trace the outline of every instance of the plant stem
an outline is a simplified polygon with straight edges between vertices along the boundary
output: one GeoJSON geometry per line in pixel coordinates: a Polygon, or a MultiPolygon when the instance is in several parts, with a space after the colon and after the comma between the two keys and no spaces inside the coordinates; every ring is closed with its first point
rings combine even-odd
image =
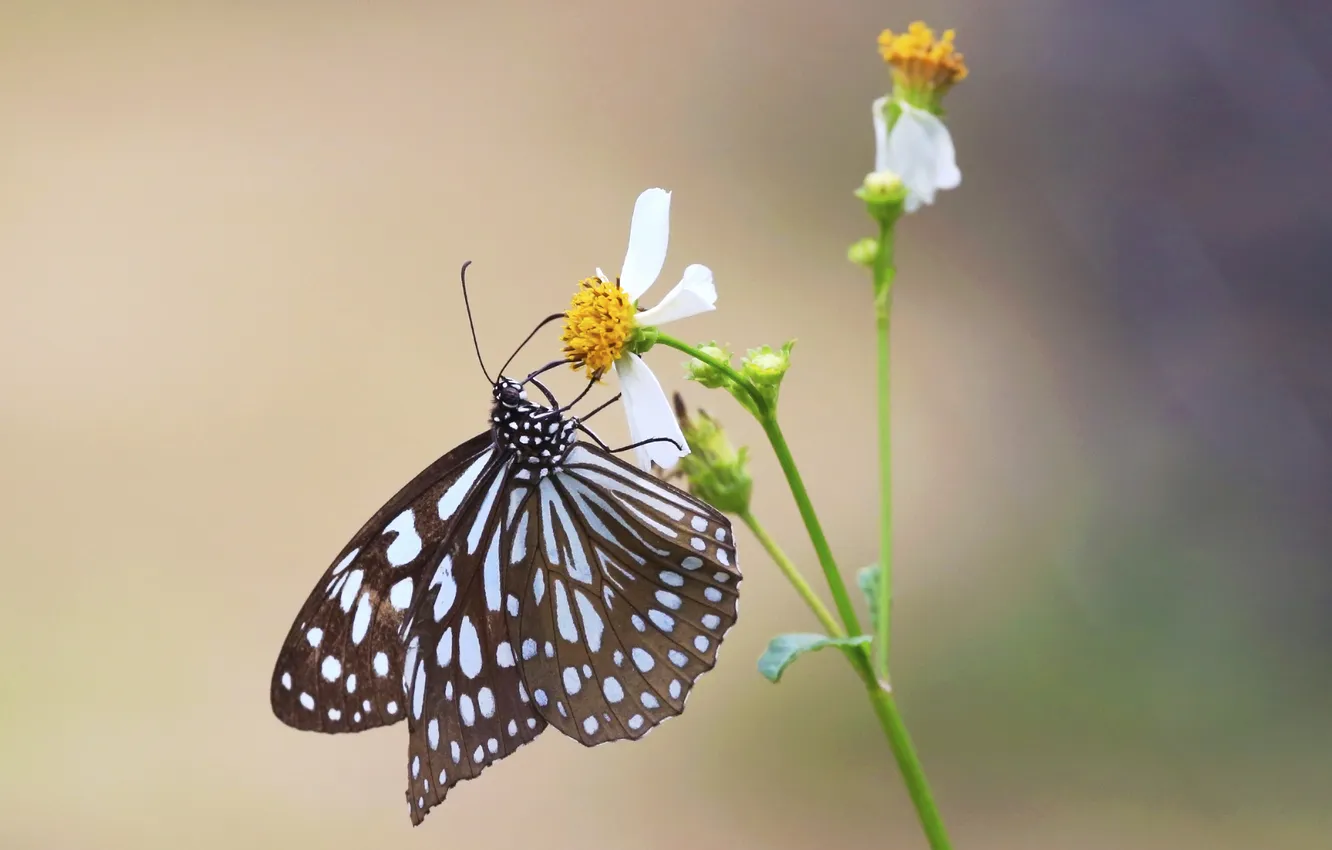
{"type": "Polygon", "coordinates": [[[788,484],[801,515],[827,581],[840,617],[848,635],[861,635],[863,631],[855,611],[846,585],[834,559],[829,545],[802,479],[780,427],[773,415],[769,414],[759,419],[787,479],[788,484]]]}
{"type": "Polygon", "coordinates": [[[671,347],[705,363],[726,375],[736,387],[750,399],[753,405],[752,411],[763,428],[778,459],[809,535],[847,634],[858,635],[863,633],[848,592],[809,496],[776,418],[776,412],[761,392],[747,379],[727,363],[710,356],[680,340],[660,332],[656,343],[671,347]]]}
{"type": "Polygon", "coordinates": [[[767,553],[811,610],[827,632],[834,637],[845,637],[845,632],[800,572],[798,568],[771,537],[750,511],[744,511],[738,515],[759,541],[767,553]]]}
{"type": "MultiPolygon", "coordinates": [[[[844,632],[795,566],[749,512],[740,516],[831,635],[863,634],[825,535],[776,418],[776,413],[756,387],[732,367],[675,338],[661,333],[656,342],[672,347],[713,367],[727,376],[752,402],[751,410],[762,425],[785,474],[845,626],[844,632]]],[[[951,850],[950,842],[921,764],[886,680],[876,677],[871,649],[861,646],[843,652],[863,682],[932,850],[951,850]]],[[[880,244],[890,246],[883,276],[876,261],[875,279],[887,281],[882,288],[884,308],[881,339],[881,364],[886,365],[886,332],[892,275],[890,230],[880,244]]],[[[879,611],[882,615],[891,599],[885,590],[889,573],[885,572],[880,582],[879,611]]],[[[883,400],[888,391],[886,383],[881,386],[881,411],[886,410],[883,400]]],[[[887,458],[887,442],[881,431],[881,449],[887,458]]],[[[890,480],[888,467],[884,462],[884,480],[890,480]]],[[[884,628],[888,618],[880,616],[880,629],[884,628]]],[[[891,543],[891,535],[886,533],[881,540],[891,543]]],[[[876,286],[876,303],[881,289],[876,286]]]]}
{"type": "Polygon", "coordinates": [[[895,276],[893,227],[886,223],[880,229],[879,249],[873,266],[877,340],[877,386],[880,481],[880,550],[877,598],[871,602],[875,607],[877,677],[884,682],[889,682],[889,664],[891,640],[892,570],[893,545],[892,494],[891,341],[892,284],[895,276]]]}
{"type": "Polygon", "coordinates": [[[868,674],[867,689],[876,714],[885,733],[931,850],[950,850],[951,846],[941,815],[935,803],[926,777],[892,693],[874,680],[873,674],[869,669],[869,658],[865,657],[866,674],[868,674]]]}

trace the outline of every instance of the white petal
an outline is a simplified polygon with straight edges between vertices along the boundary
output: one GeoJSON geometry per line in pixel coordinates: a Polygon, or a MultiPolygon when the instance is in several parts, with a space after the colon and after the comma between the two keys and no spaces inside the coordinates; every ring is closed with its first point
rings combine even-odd
{"type": "Polygon", "coordinates": [[[903,103],[901,114],[889,133],[886,145],[885,166],[900,175],[909,192],[904,209],[910,213],[924,204],[933,204],[937,191],[955,188],[960,184],[961,176],[955,160],[955,149],[948,130],[938,117],[927,111],[903,103]]]}
{"type": "Polygon", "coordinates": [[[657,305],[636,315],[635,320],[639,326],[656,326],[706,312],[715,310],[717,294],[710,269],[703,265],[693,264],[685,269],[682,279],[657,305]]]}
{"type": "Polygon", "coordinates": [[[875,137],[875,171],[893,170],[888,167],[888,131],[885,113],[889,98],[885,96],[877,99],[873,102],[872,109],[873,122],[875,137]]]}
{"type": "Polygon", "coordinates": [[[665,468],[671,468],[680,457],[689,452],[670,403],[655,376],[642,358],[634,354],[630,354],[615,362],[615,369],[620,381],[624,407],[628,421],[631,443],[655,437],[666,437],[675,440],[684,451],[667,442],[655,442],[636,449],[639,465],[643,470],[650,470],[649,460],[665,468]]]}
{"type": "Polygon", "coordinates": [[[630,298],[637,300],[655,282],[664,263],[668,247],[670,193],[660,188],[645,190],[637,199],[632,218],[629,242],[620,277],[620,285],[630,298]]]}

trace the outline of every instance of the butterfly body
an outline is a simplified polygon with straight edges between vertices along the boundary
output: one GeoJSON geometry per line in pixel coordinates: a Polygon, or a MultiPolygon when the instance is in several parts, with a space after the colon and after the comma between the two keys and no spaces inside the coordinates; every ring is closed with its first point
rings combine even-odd
{"type": "Polygon", "coordinates": [[[588,746],[639,737],[680,712],[696,679],[715,664],[718,645],[735,620],[739,576],[730,524],[726,517],[694,497],[619,459],[603,447],[578,440],[579,419],[527,400],[520,383],[502,377],[494,383],[490,429],[444,455],[390,499],[337,556],[297,617],[277,660],[270,691],[273,711],[284,723],[307,731],[354,732],[407,718],[409,731],[407,800],[414,825],[458,782],[475,776],[551,726],[588,746]]]}

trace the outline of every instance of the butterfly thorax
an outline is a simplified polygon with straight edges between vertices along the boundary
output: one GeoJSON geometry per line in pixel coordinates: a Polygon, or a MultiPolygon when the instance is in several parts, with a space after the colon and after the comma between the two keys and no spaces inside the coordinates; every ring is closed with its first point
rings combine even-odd
{"type": "Polygon", "coordinates": [[[566,418],[557,410],[528,401],[525,393],[517,382],[502,377],[494,386],[491,426],[496,446],[502,451],[511,455],[517,468],[530,469],[543,478],[558,466],[575,443],[578,420],[573,417],[566,418]]]}

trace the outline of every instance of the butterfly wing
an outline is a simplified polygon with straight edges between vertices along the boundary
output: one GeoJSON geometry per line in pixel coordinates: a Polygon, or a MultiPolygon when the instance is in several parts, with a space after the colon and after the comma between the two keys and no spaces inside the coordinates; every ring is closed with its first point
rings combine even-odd
{"type": "Polygon", "coordinates": [[[548,725],[532,704],[516,662],[516,649],[510,641],[507,611],[517,611],[517,598],[504,598],[502,573],[523,569],[529,559],[524,549],[531,517],[524,508],[533,493],[530,470],[511,471],[507,462],[491,470],[478,485],[478,496],[443,544],[441,557],[405,623],[406,654],[403,687],[408,699],[409,750],[407,799],[413,825],[419,824],[456,783],[476,777],[487,767],[538,736],[548,725]]]}
{"type": "Polygon", "coordinates": [[[295,619],[275,665],[270,688],[271,709],[282,722],[297,729],[329,733],[353,732],[398,722],[404,715],[402,680],[404,646],[399,633],[404,615],[427,567],[461,513],[493,450],[489,431],[472,438],[430,465],[397,493],[352,538],[325,573],[295,619]]]}
{"type": "Polygon", "coordinates": [[[524,681],[542,717],[565,734],[589,746],[624,738],[637,739],[665,720],[681,713],[695,680],[714,665],[721,640],[736,620],[739,573],[730,521],[711,506],[596,447],[579,442],[556,473],[543,481],[525,508],[530,520],[525,547],[533,561],[529,569],[508,572],[508,592],[517,598],[519,611],[509,617],[524,681]]]}

